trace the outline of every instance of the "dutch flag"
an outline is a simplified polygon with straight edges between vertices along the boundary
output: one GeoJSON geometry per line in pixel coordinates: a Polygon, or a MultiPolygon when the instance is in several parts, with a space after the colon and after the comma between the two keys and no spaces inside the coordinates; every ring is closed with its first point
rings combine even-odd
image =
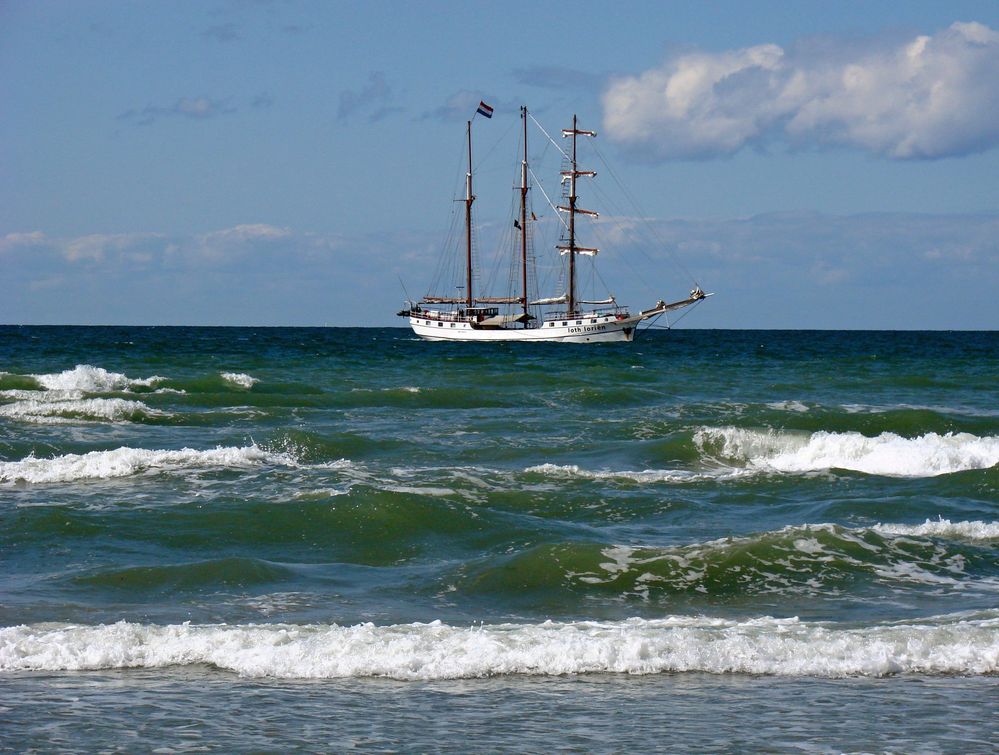
{"type": "Polygon", "coordinates": [[[493,114],[493,108],[481,100],[477,110],[477,113],[482,115],[487,118],[491,118],[493,114]]]}

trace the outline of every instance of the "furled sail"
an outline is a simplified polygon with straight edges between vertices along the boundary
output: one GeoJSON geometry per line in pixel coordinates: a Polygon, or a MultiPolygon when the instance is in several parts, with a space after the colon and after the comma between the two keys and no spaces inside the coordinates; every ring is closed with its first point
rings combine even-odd
{"type": "Polygon", "coordinates": [[[546,305],[566,303],[567,301],[567,294],[560,295],[562,296],[544,298],[536,300],[530,302],[530,305],[546,305]]]}
{"type": "MultiPolygon", "coordinates": [[[[571,248],[577,253],[586,256],[595,256],[601,251],[597,248],[575,246],[571,248]]],[[[563,255],[567,254],[570,250],[569,246],[564,244],[560,244],[555,247],[560,250],[560,254],[563,255]]]]}
{"type": "Polygon", "coordinates": [[[468,299],[461,297],[451,297],[431,296],[427,296],[423,297],[423,302],[433,304],[459,304],[466,303],[468,299]]]}

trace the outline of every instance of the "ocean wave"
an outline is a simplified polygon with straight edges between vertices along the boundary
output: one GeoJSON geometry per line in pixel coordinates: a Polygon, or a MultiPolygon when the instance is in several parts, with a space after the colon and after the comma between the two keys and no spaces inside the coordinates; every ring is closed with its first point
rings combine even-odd
{"type": "Polygon", "coordinates": [[[0,628],[0,671],[43,671],[157,668],[206,664],[248,677],[313,678],[385,677],[401,680],[432,680],[514,675],[556,675],[592,673],[647,674],[686,672],[821,677],[867,676],[876,677],[904,674],[971,675],[999,673],[999,610],[954,614],[912,622],[852,626],[766,617],[740,621],[715,618],[677,616],[660,619],[454,626],[439,622],[381,626],[368,623],[354,626],[270,624],[228,625],[152,625],[124,622],[108,625],[45,624],[0,628]]]}
{"type": "Polygon", "coordinates": [[[892,534],[872,526],[853,529],[834,524],[791,525],[777,530],[699,542],[665,546],[643,545],[609,545],[576,541],[542,544],[519,552],[486,558],[463,568],[453,578],[456,589],[464,594],[486,595],[539,593],[549,597],[556,593],[598,595],[670,604],[682,596],[708,596],[715,601],[750,595],[813,596],[841,595],[862,586],[878,585],[877,589],[903,593],[931,588],[936,592],[984,591],[993,596],[999,587],[994,554],[973,543],[938,542],[942,540],[964,541],[961,522],[930,535],[892,534]]]}
{"type": "Polygon", "coordinates": [[[102,398],[86,399],[48,400],[48,392],[45,392],[45,399],[25,399],[0,406],[0,415],[14,419],[39,423],[60,423],[78,420],[91,420],[119,422],[144,418],[168,416],[166,413],[152,409],[142,402],[117,398],[110,399],[102,398]]]}
{"type": "Polygon", "coordinates": [[[82,364],[72,369],[57,373],[37,374],[30,375],[39,385],[48,390],[78,390],[90,393],[96,393],[116,391],[125,391],[138,386],[149,387],[167,379],[160,376],[138,379],[134,379],[120,373],[111,372],[103,368],[82,364]]]}
{"type": "Polygon", "coordinates": [[[877,475],[907,477],[929,477],[969,470],[990,468],[999,463],[999,436],[980,437],[967,433],[929,433],[909,439],[886,431],[875,437],[868,437],[856,432],[826,432],[802,433],[787,431],[728,428],[702,428],[694,434],[695,443],[703,454],[715,460],[743,462],[747,467],[765,471],[798,473],[843,469],[877,475]]]}
{"type": "Polygon", "coordinates": [[[267,464],[298,466],[297,460],[287,454],[270,452],[253,445],[246,447],[219,447],[208,450],[196,450],[188,448],[177,450],[154,450],[126,447],[103,451],[95,451],[84,454],[68,454],[51,458],[37,458],[31,456],[20,461],[0,462],[0,482],[48,483],[123,477],[150,470],[176,471],[195,468],[216,467],[247,467],[267,464]]]}
{"type": "Polygon", "coordinates": [[[243,388],[249,389],[260,380],[244,373],[224,372],[220,375],[225,381],[243,388]]]}

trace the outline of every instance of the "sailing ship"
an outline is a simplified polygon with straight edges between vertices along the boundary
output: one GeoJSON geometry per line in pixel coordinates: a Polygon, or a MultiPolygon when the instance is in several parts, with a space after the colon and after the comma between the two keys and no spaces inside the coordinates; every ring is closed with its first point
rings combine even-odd
{"type": "MultiPolygon", "coordinates": [[[[560,266],[559,289],[547,296],[533,295],[528,283],[537,283],[531,233],[538,219],[528,206],[530,169],[527,143],[529,114],[526,107],[521,107],[523,157],[520,162],[519,208],[513,224],[518,232],[516,257],[513,261],[517,290],[506,296],[480,295],[473,287],[477,282],[473,246],[473,207],[472,118],[466,123],[468,168],[464,180],[464,203],[463,264],[457,266],[460,281],[452,281],[461,294],[428,293],[419,302],[407,301],[407,307],[396,314],[407,319],[415,334],[424,339],[436,341],[502,341],[586,343],[632,341],[643,322],[648,326],[665,313],[691,306],[708,297],[697,283],[685,299],[668,303],[661,298],[652,306],[633,314],[610,294],[600,299],[582,297],[578,279],[579,257],[596,257],[599,248],[581,245],[577,239],[577,219],[582,216],[596,219],[598,212],[578,206],[577,181],[596,177],[596,171],[580,168],[577,159],[577,143],[580,138],[595,138],[597,133],[580,128],[574,113],[571,128],[562,129],[562,138],[571,140],[569,151],[555,145],[563,158],[561,171],[562,203],[548,203],[559,214],[560,240],[554,247],[564,264],[560,266]]],[[[492,108],[481,102],[476,114],[492,117],[492,108]]],[[[534,121],[554,145],[554,140],[534,121]]]]}

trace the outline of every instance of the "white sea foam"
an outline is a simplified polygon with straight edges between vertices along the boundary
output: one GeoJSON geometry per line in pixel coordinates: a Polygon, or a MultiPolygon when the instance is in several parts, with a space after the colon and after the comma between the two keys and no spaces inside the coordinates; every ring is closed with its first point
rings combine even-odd
{"type": "Polygon", "coordinates": [[[980,437],[967,433],[927,434],[914,438],[905,438],[887,431],[875,437],[868,437],[856,432],[835,433],[831,432],[799,433],[784,431],[730,428],[703,428],[695,434],[695,442],[706,455],[727,460],[744,462],[748,467],[768,471],[800,473],[833,469],[844,469],[879,475],[910,477],[928,477],[968,470],[989,468],[999,463],[999,437],[990,436],[980,437]]]}
{"type": "Polygon", "coordinates": [[[269,452],[254,445],[246,447],[219,447],[208,450],[196,450],[188,448],[177,450],[154,450],[126,447],[83,454],[68,454],[51,458],[37,458],[30,456],[20,461],[0,462],[0,482],[48,483],[123,477],[150,470],[176,471],[195,468],[218,467],[246,467],[267,464],[299,466],[291,455],[269,452]]]}
{"type": "Polygon", "coordinates": [[[116,391],[124,391],[137,386],[151,386],[166,379],[160,376],[138,379],[130,378],[120,373],[110,372],[103,368],[89,365],[77,365],[74,369],[56,373],[30,375],[47,390],[77,390],[93,393],[116,391]]]}
{"type": "Polygon", "coordinates": [[[244,373],[224,372],[220,374],[224,380],[240,387],[248,389],[252,387],[256,383],[260,380],[244,373]]]}
{"type": "Polygon", "coordinates": [[[0,415],[16,419],[40,423],[56,423],[85,420],[124,421],[138,414],[148,417],[157,416],[165,416],[165,413],[152,409],[141,402],[116,398],[108,399],[104,398],[61,400],[48,400],[48,392],[44,392],[45,399],[26,399],[0,406],[0,415]]]}
{"type": "Polygon", "coordinates": [[[85,395],[84,391],[78,390],[66,390],[54,389],[50,390],[38,389],[6,389],[0,391],[0,397],[8,399],[17,400],[60,401],[69,401],[82,399],[85,395]]]}
{"type": "Polygon", "coordinates": [[[525,468],[525,472],[555,477],[600,480],[622,479],[640,483],[674,482],[678,483],[735,478],[749,474],[746,470],[728,468],[709,471],[667,470],[668,469],[635,471],[625,470],[616,471],[606,470],[601,471],[587,470],[575,465],[561,465],[546,463],[525,468]]]}
{"type": "Polygon", "coordinates": [[[0,671],[35,671],[146,668],[206,664],[252,677],[305,678],[379,677],[409,680],[471,678],[510,674],[549,675],[592,673],[650,674],[668,672],[704,672],[829,677],[910,674],[993,674],[999,671],[999,610],[972,614],[958,614],[905,623],[881,624],[861,627],[765,617],[743,621],[681,616],[653,620],[635,619],[613,622],[553,622],[460,627],[439,623],[383,626],[293,625],[146,625],[126,622],[93,626],[46,624],[0,628],[0,671]]]}
{"type": "Polygon", "coordinates": [[[797,400],[790,400],[786,401],[782,401],[769,403],[766,405],[770,408],[782,411],[791,411],[799,413],[807,413],[809,410],[808,406],[797,400]]]}
{"type": "Polygon", "coordinates": [[[952,522],[941,518],[937,520],[928,519],[922,524],[915,525],[893,524],[877,524],[872,529],[883,534],[909,536],[932,537],[973,541],[982,541],[999,540],[999,522],[967,521],[952,522]]]}

